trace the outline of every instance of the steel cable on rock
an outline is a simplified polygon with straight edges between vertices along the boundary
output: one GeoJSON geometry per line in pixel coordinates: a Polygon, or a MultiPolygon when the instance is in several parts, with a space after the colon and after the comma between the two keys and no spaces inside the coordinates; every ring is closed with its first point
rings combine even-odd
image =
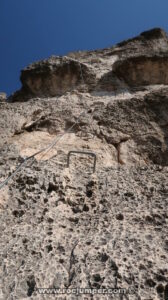
{"type": "Polygon", "coordinates": [[[78,122],[81,116],[87,113],[86,111],[83,111],[78,117],[75,123],[65,132],[59,137],[58,137],[50,144],[46,147],[43,148],[32,155],[24,159],[24,160],[16,169],[7,179],[0,184],[0,189],[1,189],[8,183],[10,179],[12,179],[15,175],[24,165],[25,164],[30,160],[40,154],[45,151],[47,151],[47,152],[51,150],[57,143],[58,142],[62,139],[65,134],[69,133],[78,122]]]}
{"type": "Polygon", "coordinates": [[[24,160],[16,169],[11,175],[0,184],[0,189],[1,189],[7,184],[9,180],[13,178],[16,173],[19,172],[19,171],[23,166],[26,162],[33,158],[37,155],[39,154],[47,148],[44,148],[42,149],[30,156],[24,159],[24,160]]]}
{"type": "MultiPolygon", "coordinates": [[[[75,123],[62,135],[55,140],[53,142],[49,147],[49,148],[44,151],[46,151],[41,157],[41,159],[45,157],[45,156],[56,144],[58,142],[63,138],[64,134],[68,134],[73,128],[76,125],[79,119],[82,115],[86,114],[86,113],[84,110],[79,116],[76,122],[76,123],[75,123]]],[[[82,83],[85,84],[82,70],[81,64],[80,62],[76,60],[71,58],[72,61],[73,59],[73,61],[78,63],[80,68],[80,72],[81,78],[82,83]]],[[[67,58],[69,57],[65,56],[63,57],[67,58]]],[[[83,105],[84,107],[84,103],[82,103],[83,105]]],[[[73,89],[70,90],[73,91],[73,89]]],[[[83,99],[79,99],[81,100],[83,99]]],[[[82,102],[84,101],[80,101],[82,102]]]]}
{"type": "MultiPolygon", "coordinates": [[[[52,143],[45,147],[41,149],[32,155],[24,159],[24,160],[16,169],[12,174],[1,183],[0,184],[0,191],[7,183],[8,185],[9,180],[13,178],[22,168],[28,161],[45,151],[47,152],[41,157],[43,157],[62,139],[65,134],[69,133],[78,122],[82,115],[84,115],[88,112],[86,111],[82,111],[78,117],[75,123],[69,128],[59,137],[56,138],[52,143]]],[[[81,75],[81,77],[83,84],[85,84],[82,71],[81,63],[76,60],[75,61],[79,63],[81,75]]]]}

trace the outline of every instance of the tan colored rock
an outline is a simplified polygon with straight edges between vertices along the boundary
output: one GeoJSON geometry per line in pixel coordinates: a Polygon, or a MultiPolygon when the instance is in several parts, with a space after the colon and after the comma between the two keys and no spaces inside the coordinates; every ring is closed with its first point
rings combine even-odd
{"type": "MultiPolygon", "coordinates": [[[[168,189],[168,111],[167,54],[168,40],[166,34],[160,28],[143,33],[137,37],[121,43],[113,47],[95,51],[71,53],[68,57],[54,57],[31,65],[22,72],[22,89],[14,94],[10,99],[13,103],[5,102],[0,105],[0,183],[23,163],[22,167],[0,192],[0,279],[0,299],[49,299],[48,290],[46,295],[40,293],[39,288],[80,288],[101,289],[121,287],[134,293],[125,295],[131,300],[144,299],[167,299],[168,289],[167,283],[168,271],[166,263],[168,259],[168,213],[167,209],[168,189]],[[97,158],[95,174],[93,171],[93,157],[77,153],[71,156],[69,167],[67,167],[67,155],[70,150],[86,151],[95,153],[97,158]],[[23,160],[41,149],[51,146],[54,142],[54,146],[30,160],[23,160]],[[80,65],[82,69],[84,84],[81,79],[80,65]],[[62,140],[55,142],[63,133],[62,140]]],[[[97,299],[104,300],[111,299],[112,295],[103,294],[89,295],[72,295],[68,294],[57,296],[61,299],[97,299]]],[[[122,294],[115,294],[113,299],[122,299],[122,294]]]]}
{"type": "Polygon", "coordinates": [[[0,212],[6,208],[9,198],[9,192],[8,187],[6,187],[1,191],[0,196],[0,212]]]}
{"type": "Polygon", "coordinates": [[[61,95],[74,90],[89,92],[102,91],[118,93],[121,92],[131,91],[132,88],[157,84],[168,84],[167,68],[168,62],[167,52],[168,50],[168,38],[166,34],[162,29],[157,28],[143,33],[137,37],[120,43],[114,47],[108,48],[102,50],[94,51],[71,53],[67,56],[61,57],[53,56],[48,59],[33,64],[24,69],[21,73],[21,77],[22,88],[10,97],[10,101],[25,101],[33,97],[52,97],[61,95]]]}
{"type": "Polygon", "coordinates": [[[137,150],[137,146],[133,140],[128,140],[125,142],[120,143],[118,150],[119,152],[118,156],[119,162],[120,164],[124,164],[129,166],[132,165],[136,165],[134,164],[141,166],[139,165],[144,165],[146,162],[137,150]]]}
{"type": "Polygon", "coordinates": [[[164,56],[138,56],[136,57],[127,58],[124,60],[118,61],[114,66],[114,71],[117,76],[121,78],[131,87],[139,87],[148,85],[163,84],[168,85],[168,57],[164,56]]]}
{"type": "Polygon", "coordinates": [[[7,96],[6,93],[0,92],[0,101],[6,101],[7,100],[7,96]]]}

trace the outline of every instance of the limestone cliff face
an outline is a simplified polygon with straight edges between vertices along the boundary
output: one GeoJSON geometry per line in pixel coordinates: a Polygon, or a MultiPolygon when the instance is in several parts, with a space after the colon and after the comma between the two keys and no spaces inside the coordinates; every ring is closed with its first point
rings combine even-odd
{"type": "Polygon", "coordinates": [[[36,97],[42,97],[46,96],[51,97],[63,94],[74,89],[81,90],[81,86],[84,78],[85,86],[85,90],[90,91],[119,91],[123,88],[131,91],[133,86],[141,90],[143,86],[157,84],[168,84],[168,38],[165,32],[160,29],[155,29],[150,31],[142,33],[139,37],[123,42],[111,48],[97,51],[78,53],[72,53],[65,57],[52,57],[46,60],[32,64],[21,72],[21,76],[22,88],[11,97],[11,101],[23,101],[27,98],[36,97]],[[83,73],[83,79],[81,76],[81,68],[83,73]]]}
{"type": "MultiPolygon", "coordinates": [[[[21,72],[22,89],[9,97],[7,102],[0,96],[0,128],[0,177],[2,181],[13,172],[20,162],[51,143],[63,134],[62,139],[47,151],[42,152],[24,166],[0,193],[1,266],[0,273],[2,279],[0,283],[1,292],[3,299],[48,299],[48,295],[40,295],[35,288],[67,288],[84,287],[97,289],[119,287],[134,290],[133,294],[115,295],[115,299],[145,300],[150,299],[160,299],[167,300],[168,294],[168,241],[167,237],[168,223],[167,201],[168,197],[168,41],[166,33],[160,29],[153,29],[113,47],[94,51],[71,53],[63,57],[56,56],[40,62],[33,63],[21,72]],[[96,172],[92,173],[93,158],[82,155],[72,155],[69,168],[67,168],[67,155],[70,150],[93,152],[97,157],[96,172]]],[[[111,295],[81,295],[79,299],[111,299],[111,295]]],[[[78,299],[77,296],[64,295],[64,299],[78,299]]]]}

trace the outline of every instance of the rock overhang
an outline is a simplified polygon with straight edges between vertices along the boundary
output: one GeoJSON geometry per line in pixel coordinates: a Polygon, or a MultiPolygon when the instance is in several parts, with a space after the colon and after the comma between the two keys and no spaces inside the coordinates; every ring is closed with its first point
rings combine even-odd
{"type": "Polygon", "coordinates": [[[21,72],[21,78],[22,88],[9,98],[12,101],[26,101],[31,98],[40,97],[38,98],[60,96],[73,90],[90,92],[97,91],[104,91],[104,90],[116,92],[121,91],[125,89],[131,91],[131,89],[154,84],[168,84],[168,40],[167,35],[161,28],[156,28],[142,33],[137,37],[120,43],[115,46],[101,50],[80,52],[61,57],[59,56],[53,56],[48,59],[37,62],[30,65],[21,72]]]}
{"type": "Polygon", "coordinates": [[[113,71],[116,76],[124,81],[131,87],[139,87],[148,85],[161,84],[168,85],[168,51],[166,54],[154,55],[142,55],[131,57],[117,61],[114,65],[113,67],[113,71]]]}
{"type": "Polygon", "coordinates": [[[21,98],[24,98],[24,94],[30,98],[35,97],[50,97],[59,96],[67,92],[69,92],[75,89],[81,89],[84,84],[90,87],[94,84],[95,78],[95,74],[88,64],[80,63],[76,60],[72,59],[68,57],[53,57],[46,60],[35,63],[22,70],[20,79],[22,84],[21,90],[15,93],[12,98],[13,101],[20,101],[21,98]]]}

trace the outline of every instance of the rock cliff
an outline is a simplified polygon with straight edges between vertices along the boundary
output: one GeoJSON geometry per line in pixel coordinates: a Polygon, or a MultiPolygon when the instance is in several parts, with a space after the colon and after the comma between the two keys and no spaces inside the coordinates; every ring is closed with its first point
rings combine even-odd
{"type": "Polygon", "coordinates": [[[0,198],[1,261],[0,278],[0,298],[5,299],[48,299],[53,296],[41,294],[38,288],[85,288],[96,289],[121,288],[128,290],[126,294],[114,294],[109,293],[90,295],[57,295],[55,299],[120,299],[141,300],[168,299],[168,211],[167,207],[168,193],[168,37],[162,29],[158,28],[144,32],[139,36],[120,43],[115,46],[101,50],[70,53],[63,57],[53,56],[49,59],[31,64],[21,72],[22,88],[9,97],[7,102],[0,100],[0,136],[0,174],[1,182],[11,175],[20,163],[25,162],[17,174],[1,189],[0,198]],[[93,174],[93,158],[84,154],[73,154],[67,168],[67,155],[71,150],[92,152],[97,156],[96,171],[93,174]],[[46,149],[29,160],[24,160],[44,148],[46,149]]]}

